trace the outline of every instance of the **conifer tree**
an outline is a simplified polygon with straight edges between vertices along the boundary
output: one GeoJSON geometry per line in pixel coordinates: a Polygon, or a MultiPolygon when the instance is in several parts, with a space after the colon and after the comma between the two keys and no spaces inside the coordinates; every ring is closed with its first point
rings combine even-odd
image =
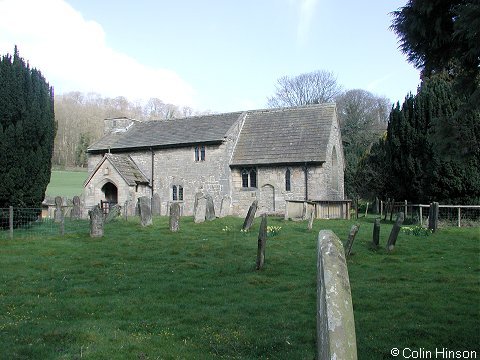
{"type": "Polygon", "coordinates": [[[21,207],[40,207],[41,203],[44,198],[46,188],[50,180],[51,170],[51,162],[55,132],[54,105],[54,98],[53,89],[46,81],[40,71],[31,68],[20,56],[16,47],[13,56],[8,54],[0,57],[0,165],[2,169],[0,173],[0,207],[14,206],[21,207]]]}

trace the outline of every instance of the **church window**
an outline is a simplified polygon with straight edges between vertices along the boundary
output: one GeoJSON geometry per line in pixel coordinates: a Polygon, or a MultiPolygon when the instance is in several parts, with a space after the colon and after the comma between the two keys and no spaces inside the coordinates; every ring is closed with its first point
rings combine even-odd
{"type": "Polygon", "coordinates": [[[291,173],[290,169],[287,169],[285,175],[285,190],[287,191],[291,191],[291,173]]]}
{"type": "Polygon", "coordinates": [[[172,190],[172,197],[173,201],[174,201],[178,200],[177,187],[176,185],[173,185],[172,190]]]}
{"type": "Polygon", "coordinates": [[[257,186],[257,173],[255,168],[246,168],[241,171],[242,180],[242,187],[245,188],[256,188],[257,186]]]}
{"type": "Polygon", "coordinates": [[[172,188],[172,200],[175,201],[183,201],[184,195],[183,187],[180,185],[173,185],[172,188]]]}
{"type": "Polygon", "coordinates": [[[195,146],[195,162],[204,161],[205,161],[206,155],[206,150],[205,145],[199,145],[195,146]]]}

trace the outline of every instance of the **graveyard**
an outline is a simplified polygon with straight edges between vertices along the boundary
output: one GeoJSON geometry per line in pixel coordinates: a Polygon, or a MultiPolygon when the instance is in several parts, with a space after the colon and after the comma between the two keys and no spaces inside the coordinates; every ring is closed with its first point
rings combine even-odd
{"type": "Polygon", "coordinates": [[[154,217],[152,226],[142,227],[138,217],[120,218],[105,225],[103,237],[90,238],[88,221],[78,220],[85,230],[72,233],[0,239],[2,271],[0,287],[1,325],[0,347],[5,358],[75,358],[116,359],[237,358],[311,359],[315,357],[316,307],[316,252],[318,231],[331,228],[345,244],[354,224],[359,224],[354,242],[349,245],[348,267],[352,296],[359,359],[390,358],[391,348],[471,350],[480,353],[480,324],[479,297],[480,250],[478,227],[442,228],[428,236],[416,236],[400,230],[393,251],[385,250],[394,221],[381,221],[378,249],[371,246],[375,216],[352,220],[314,220],[310,231],[308,221],[289,221],[269,216],[262,270],[257,270],[257,243],[261,219],[257,217],[248,231],[242,231],[244,218],[227,217],[196,224],[193,217],[180,217],[172,232],[169,217],[154,217]]]}

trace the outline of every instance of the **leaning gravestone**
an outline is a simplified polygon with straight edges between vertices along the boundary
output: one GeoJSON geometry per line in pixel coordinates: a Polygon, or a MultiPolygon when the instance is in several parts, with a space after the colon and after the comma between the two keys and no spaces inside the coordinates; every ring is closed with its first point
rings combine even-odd
{"type": "Polygon", "coordinates": [[[206,208],[205,217],[207,221],[211,221],[216,219],[214,205],[213,199],[211,195],[207,194],[205,195],[206,201],[206,208]]]}
{"type": "Polygon", "coordinates": [[[63,218],[62,207],[63,201],[62,197],[58,196],[56,197],[55,198],[55,203],[54,222],[57,223],[61,223],[63,218]]]}
{"type": "Polygon", "coordinates": [[[72,220],[77,220],[81,218],[81,209],[80,204],[81,202],[79,196],[74,196],[72,201],[73,203],[73,207],[70,214],[72,220]]]}
{"type": "Polygon", "coordinates": [[[251,205],[249,209],[243,224],[242,229],[245,230],[249,230],[253,223],[257,209],[258,205],[258,201],[256,200],[254,200],[251,205]]]}
{"type": "Polygon", "coordinates": [[[374,224],[373,230],[373,234],[372,245],[375,249],[379,247],[380,228],[380,218],[376,218],[374,224]]]}
{"type": "Polygon", "coordinates": [[[169,226],[170,231],[175,232],[179,230],[180,214],[180,207],[179,203],[172,203],[170,207],[170,211],[169,226]]]}
{"type": "Polygon", "coordinates": [[[108,223],[116,219],[116,218],[120,216],[121,212],[121,206],[117,204],[111,207],[110,207],[109,211],[105,218],[105,223],[108,223]]]}
{"type": "Polygon", "coordinates": [[[103,230],[104,220],[103,212],[97,204],[93,209],[88,212],[90,219],[90,236],[93,237],[102,237],[104,232],[103,230]]]}
{"type": "Polygon", "coordinates": [[[229,215],[230,210],[231,200],[230,196],[227,195],[222,198],[221,204],[219,217],[222,218],[228,215],[229,215]]]}
{"type": "Polygon", "coordinates": [[[404,214],[405,213],[402,212],[398,213],[396,221],[391,231],[387,244],[387,250],[389,251],[393,251],[396,243],[397,238],[404,220],[404,214]]]}
{"type": "Polygon", "coordinates": [[[267,234],[267,215],[263,213],[259,231],[258,240],[257,259],[256,264],[256,268],[257,270],[261,270],[263,268],[265,260],[265,253],[267,234]]]}
{"type": "Polygon", "coordinates": [[[439,203],[438,202],[434,202],[430,204],[429,213],[428,225],[428,229],[432,230],[433,233],[437,230],[438,226],[439,205],[439,203]]]}
{"type": "Polygon", "coordinates": [[[155,216],[160,216],[161,214],[161,201],[160,196],[158,193],[154,193],[153,197],[152,198],[152,215],[155,216]]]}
{"type": "Polygon", "coordinates": [[[194,215],[194,222],[197,223],[202,223],[205,221],[206,215],[207,203],[207,199],[203,196],[201,197],[196,198],[196,205],[194,215]]]}
{"type": "Polygon", "coordinates": [[[150,203],[151,205],[151,200],[149,197],[143,196],[139,198],[138,199],[138,208],[140,219],[141,225],[144,227],[149,226],[153,224],[150,203]]]}
{"type": "Polygon", "coordinates": [[[351,251],[355,237],[359,230],[360,225],[358,224],[354,225],[352,225],[348,238],[345,248],[345,257],[346,257],[350,256],[351,252],[351,251]]]}
{"type": "Polygon", "coordinates": [[[310,213],[310,216],[308,224],[308,230],[312,230],[314,218],[315,216],[315,212],[313,209],[310,213]]]}

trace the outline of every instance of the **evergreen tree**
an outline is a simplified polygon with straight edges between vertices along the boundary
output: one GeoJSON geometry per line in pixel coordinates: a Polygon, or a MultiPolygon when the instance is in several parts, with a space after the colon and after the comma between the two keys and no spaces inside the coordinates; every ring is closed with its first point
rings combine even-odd
{"type": "Polygon", "coordinates": [[[6,207],[10,205],[21,207],[40,207],[41,203],[44,198],[46,188],[50,180],[51,170],[51,162],[55,132],[54,107],[53,103],[54,99],[53,90],[39,71],[31,68],[19,55],[16,46],[12,57],[8,54],[1,57],[0,62],[0,163],[2,170],[0,174],[0,207],[6,207]]]}

